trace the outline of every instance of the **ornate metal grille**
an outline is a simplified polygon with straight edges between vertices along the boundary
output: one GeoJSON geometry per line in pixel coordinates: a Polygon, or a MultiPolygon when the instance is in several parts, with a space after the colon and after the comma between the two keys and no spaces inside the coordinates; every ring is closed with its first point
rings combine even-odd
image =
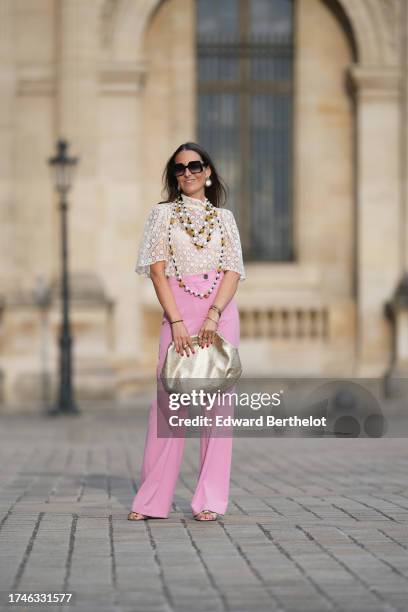
{"type": "Polygon", "coordinates": [[[198,116],[198,140],[214,157],[230,188],[229,204],[234,212],[240,231],[245,260],[270,261],[284,261],[293,259],[292,220],[292,124],[293,0],[197,0],[198,116]]]}

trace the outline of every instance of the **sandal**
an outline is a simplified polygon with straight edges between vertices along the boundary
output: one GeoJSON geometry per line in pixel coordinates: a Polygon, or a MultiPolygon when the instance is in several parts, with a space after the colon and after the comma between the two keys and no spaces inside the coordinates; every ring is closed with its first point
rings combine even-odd
{"type": "Polygon", "coordinates": [[[140,513],[131,511],[128,515],[128,520],[136,521],[141,520],[146,520],[150,517],[144,515],[140,513]]]}
{"type": "Polygon", "coordinates": [[[194,518],[195,520],[200,521],[213,521],[217,520],[218,516],[219,515],[215,512],[210,510],[204,510],[195,515],[194,518]],[[204,515],[209,517],[207,518],[199,518],[200,515],[204,515]]]}

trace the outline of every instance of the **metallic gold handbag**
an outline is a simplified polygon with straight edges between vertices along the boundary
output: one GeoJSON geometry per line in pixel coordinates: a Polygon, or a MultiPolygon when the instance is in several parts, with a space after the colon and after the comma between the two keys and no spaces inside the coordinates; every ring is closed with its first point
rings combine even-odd
{"type": "Polygon", "coordinates": [[[189,393],[194,389],[202,389],[206,392],[224,391],[232,386],[240,377],[242,373],[242,368],[238,350],[218,332],[215,332],[213,343],[208,346],[200,347],[198,335],[192,335],[191,338],[195,353],[190,352],[190,356],[177,354],[174,341],[170,343],[160,376],[163,385],[168,393],[189,393]]]}

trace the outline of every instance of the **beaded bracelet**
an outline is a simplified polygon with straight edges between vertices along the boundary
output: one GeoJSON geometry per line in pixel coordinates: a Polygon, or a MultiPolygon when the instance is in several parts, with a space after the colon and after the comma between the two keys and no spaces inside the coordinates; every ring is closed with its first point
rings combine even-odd
{"type": "Polygon", "coordinates": [[[206,318],[218,324],[218,321],[216,321],[210,317],[207,316],[206,318]]]}

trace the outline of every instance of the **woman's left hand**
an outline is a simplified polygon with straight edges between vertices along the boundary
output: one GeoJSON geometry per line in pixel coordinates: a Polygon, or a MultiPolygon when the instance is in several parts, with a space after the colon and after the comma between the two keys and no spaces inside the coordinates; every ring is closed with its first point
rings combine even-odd
{"type": "Polygon", "coordinates": [[[214,321],[206,318],[203,323],[198,333],[199,343],[200,347],[211,346],[209,345],[213,343],[216,330],[217,330],[218,324],[214,321]]]}

